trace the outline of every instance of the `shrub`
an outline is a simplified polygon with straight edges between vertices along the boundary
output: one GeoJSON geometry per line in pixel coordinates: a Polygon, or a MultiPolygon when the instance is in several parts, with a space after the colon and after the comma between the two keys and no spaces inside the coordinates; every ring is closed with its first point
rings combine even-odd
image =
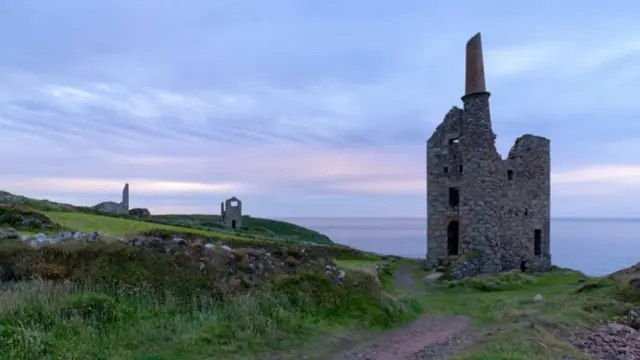
{"type": "Polygon", "coordinates": [[[58,228],[51,220],[50,218],[43,214],[20,206],[12,205],[0,205],[0,225],[9,226],[18,229],[50,230],[58,228]]]}

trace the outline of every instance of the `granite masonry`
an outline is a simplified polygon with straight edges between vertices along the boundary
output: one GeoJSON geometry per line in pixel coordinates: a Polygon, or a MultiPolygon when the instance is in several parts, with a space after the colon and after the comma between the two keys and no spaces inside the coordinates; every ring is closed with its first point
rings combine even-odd
{"type": "Polygon", "coordinates": [[[234,229],[239,229],[242,225],[242,203],[237,197],[232,197],[221,203],[221,212],[222,222],[228,227],[234,229]]]}
{"type": "Polygon", "coordinates": [[[451,276],[457,278],[494,273],[515,269],[526,271],[547,271],[551,269],[550,237],[550,139],[528,134],[518,137],[505,160],[498,154],[495,144],[496,136],[492,129],[489,100],[490,94],[486,91],[481,36],[479,32],[468,41],[466,49],[466,75],[465,94],[462,98],[463,108],[454,107],[448,112],[427,143],[427,265],[450,264],[451,276]]]}

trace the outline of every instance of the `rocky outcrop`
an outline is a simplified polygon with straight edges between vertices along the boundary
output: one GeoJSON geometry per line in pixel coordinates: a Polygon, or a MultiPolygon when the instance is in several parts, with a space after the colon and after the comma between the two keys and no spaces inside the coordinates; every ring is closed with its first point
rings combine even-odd
{"type": "Polygon", "coordinates": [[[621,324],[611,323],[592,330],[584,331],[574,335],[571,341],[574,345],[582,350],[587,354],[597,359],[605,359],[632,360],[640,358],[640,333],[629,325],[621,324]]]}
{"type": "MultiPolygon", "coordinates": [[[[28,247],[20,258],[24,265],[25,259],[39,267],[28,272],[28,276],[35,276],[50,280],[56,280],[86,271],[74,267],[83,266],[82,262],[61,260],[55,257],[51,258],[51,250],[42,252],[38,249],[55,249],[63,251],[63,257],[69,256],[73,250],[90,257],[95,261],[96,256],[115,256],[118,247],[131,248],[168,259],[170,263],[185,269],[192,269],[221,285],[225,292],[235,292],[254,287],[260,287],[268,281],[284,275],[291,275],[303,271],[314,270],[325,275],[336,285],[342,284],[346,273],[335,265],[328,256],[303,246],[283,245],[271,249],[247,247],[243,248],[234,248],[221,241],[214,243],[195,238],[184,238],[176,236],[167,237],[140,235],[128,239],[122,238],[105,240],[101,233],[64,232],[54,235],[39,234],[32,236],[19,236],[14,229],[0,229],[0,244],[9,239],[19,239],[28,247]],[[98,246],[90,251],[76,246],[83,243],[98,246]]],[[[0,272],[5,274],[5,279],[21,279],[22,270],[13,268],[15,260],[3,259],[0,253],[0,272]]]]}
{"type": "Polygon", "coordinates": [[[101,212],[115,214],[121,214],[125,215],[129,213],[128,209],[123,205],[122,204],[110,201],[106,201],[108,202],[103,202],[96,205],[92,207],[94,209],[101,212]]]}
{"type": "Polygon", "coordinates": [[[134,216],[140,218],[150,218],[151,216],[150,212],[148,209],[144,208],[134,208],[130,210],[129,211],[129,215],[134,216]]]}
{"type": "Polygon", "coordinates": [[[13,228],[24,229],[40,229],[47,230],[54,229],[54,224],[47,216],[41,213],[16,206],[6,205],[0,205],[0,224],[7,225],[13,228]]]}

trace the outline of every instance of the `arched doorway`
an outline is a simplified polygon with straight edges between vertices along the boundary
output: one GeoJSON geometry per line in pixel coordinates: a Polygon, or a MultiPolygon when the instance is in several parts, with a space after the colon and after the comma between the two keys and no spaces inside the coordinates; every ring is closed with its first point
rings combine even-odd
{"type": "Polygon", "coordinates": [[[231,225],[232,228],[235,229],[236,229],[236,220],[232,220],[231,225]]]}
{"type": "Polygon", "coordinates": [[[459,221],[451,221],[448,226],[447,231],[447,251],[448,255],[458,255],[459,251],[459,221]]]}

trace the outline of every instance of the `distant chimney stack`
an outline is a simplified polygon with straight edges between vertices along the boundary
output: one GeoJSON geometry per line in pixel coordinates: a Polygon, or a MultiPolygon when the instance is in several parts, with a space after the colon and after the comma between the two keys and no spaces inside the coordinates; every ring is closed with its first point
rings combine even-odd
{"type": "Polygon", "coordinates": [[[129,185],[130,184],[126,183],[123,189],[122,196],[122,203],[121,203],[123,208],[128,211],[129,209],[129,185]]]}

